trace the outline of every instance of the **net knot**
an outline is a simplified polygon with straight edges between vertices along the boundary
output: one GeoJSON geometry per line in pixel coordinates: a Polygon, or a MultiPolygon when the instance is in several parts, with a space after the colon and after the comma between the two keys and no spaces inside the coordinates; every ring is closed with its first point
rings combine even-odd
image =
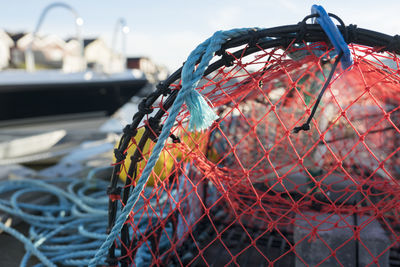
{"type": "Polygon", "coordinates": [[[358,38],[357,29],[357,25],[351,24],[350,25],[346,27],[347,34],[346,42],[348,43],[352,43],[357,42],[358,38]]]}
{"type": "Polygon", "coordinates": [[[145,127],[149,130],[149,138],[154,142],[156,142],[159,135],[162,129],[162,125],[160,125],[160,119],[157,119],[153,117],[152,117],[148,119],[145,127]]]}
{"type": "Polygon", "coordinates": [[[226,52],[226,49],[223,44],[220,49],[217,51],[215,53],[216,56],[221,56],[221,59],[226,67],[229,67],[233,65],[234,57],[226,52]]]}
{"type": "Polygon", "coordinates": [[[250,38],[249,36],[248,46],[251,47],[255,47],[258,42],[259,38],[256,30],[255,29],[251,31],[249,31],[250,38]]]}
{"type": "Polygon", "coordinates": [[[171,133],[170,135],[170,139],[171,138],[173,143],[176,144],[177,143],[181,143],[181,142],[180,138],[175,135],[171,133]]]}
{"type": "Polygon", "coordinates": [[[107,195],[109,196],[110,200],[114,202],[115,201],[120,199],[121,195],[121,187],[113,187],[109,186],[107,189],[107,195]]]}
{"type": "Polygon", "coordinates": [[[171,89],[167,86],[166,85],[165,83],[161,82],[157,84],[156,87],[163,96],[167,96],[171,93],[171,89]]]}
{"type": "Polygon", "coordinates": [[[137,133],[137,129],[133,129],[130,124],[129,124],[125,126],[123,130],[123,133],[128,136],[131,137],[135,136],[137,133]]]}
{"type": "Polygon", "coordinates": [[[399,35],[395,35],[387,46],[387,50],[391,52],[399,53],[400,49],[400,37],[399,35]]]}
{"type": "Polygon", "coordinates": [[[225,51],[223,55],[222,54],[222,59],[224,63],[225,66],[228,67],[232,66],[235,58],[231,55],[229,54],[225,51]]]}
{"type": "Polygon", "coordinates": [[[146,104],[147,100],[146,98],[144,99],[139,103],[138,108],[139,112],[143,114],[148,114],[152,113],[153,109],[146,104]]]}
{"type": "Polygon", "coordinates": [[[308,123],[304,123],[302,126],[296,127],[292,130],[294,131],[292,132],[297,133],[301,131],[306,131],[310,130],[310,125],[308,123]]]}
{"type": "Polygon", "coordinates": [[[126,156],[122,151],[116,148],[115,150],[114,148],[114,155],[118,163],[119,162],[123,162],[121,161],[125,160],[126,156]]]}
{"type": "Polygon", "coordinates": [[[298,23],[299,27],[299,29],[296,34],[296,41],[299,42],[303,41],[305,36],[307,32],[307,28],[306,30],[307,25],[306,21],[303,21],[298,23]]]}

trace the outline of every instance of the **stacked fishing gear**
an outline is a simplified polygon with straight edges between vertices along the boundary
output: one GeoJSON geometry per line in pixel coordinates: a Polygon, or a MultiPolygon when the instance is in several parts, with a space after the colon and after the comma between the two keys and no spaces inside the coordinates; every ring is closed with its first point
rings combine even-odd
{"type": "Polygon", "coordinates": [[[399,265],[400,203],[399,163],[400,159],[400,113],[399,38],[359,28],[354,25],[346,26],[339,17],[328,13],[320,6],[313,6],[311,15],[298,24],[267,29],[238,29],[216,33],[193,51],[183,67],[158,86],[158,90],[143,101],[115,151],[115,165],[109,188],[109,220],[108,237],[92,260],[92,266],[105,255],[109,265],[134,266],[215,266],[229,265],[250,266],[270,265],[287,266],[363,266],[367,265],[394,266],[399,265]],[[119,187],[117,183],[120,178],[125,179],[125,187],[119,187]],[[309,19],[316,19],[316,23],[307,24],[309,19]],[[332,20],[338,21],[340,25],[336,27],[332,20]]]}

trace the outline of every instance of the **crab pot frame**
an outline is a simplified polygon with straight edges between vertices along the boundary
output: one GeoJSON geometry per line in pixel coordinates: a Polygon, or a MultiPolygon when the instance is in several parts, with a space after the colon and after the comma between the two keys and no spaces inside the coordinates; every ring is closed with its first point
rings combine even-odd
{"type": "MultiPolygon", "coordinates": [[[[400,90],[399,63],[400,43],[399,38],[343,24],[338,27],[349,47],[355,64],[346,70],[331,67],[337,56],[320,25],[306,23],[308,16],[300,24],[252,31],[227,41],[216,55],[197,87],[218,113],[219,118],[207,131],[192,133],[187,130],[189,114],[185,106],[181,110],[167,143],[159,160],[159,167],[152,172],[153,185],[147,186],[125,224],[119,237],[109,251],[108,260],[109,265],[134,266],[207,266],[234,265],[247,266],[260,265],[293,266],[336,265],[355,266],[372,264],[384,266],[396,266],[400,261],[399,229],[400,221],[399,145],[400,131],[400,90]],[[328,86],[311,122],[309,131],[294,132],[309,116],[321,89],[327,80],[328,86]],[[335,71],[332,79],[326,79],[331,71],[335,71]]],[[[109,230],[114,224],[118,209],[124,206],[151,153],[166,117],[181,87],[181,68],[157,86],[157,90],[141,102],[131,124],[127,125],[115,153],[116,161],[109,189],[109,230]],[[122,172],[127,178],[123,187],[118,182],[122,172]]]]}

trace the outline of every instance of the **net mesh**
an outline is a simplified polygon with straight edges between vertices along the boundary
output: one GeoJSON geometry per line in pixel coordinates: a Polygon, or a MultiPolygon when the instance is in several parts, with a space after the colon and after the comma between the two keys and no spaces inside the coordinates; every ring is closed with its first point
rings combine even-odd
{"type": "MultiPolygon", "coordinates": [[[[231,66],[224,66],[210,73],[202,79],[197,88],[217,111],[219,118],[210,129],[201,133],[192,133],[187,130],[189,114],[184,106],[171,133],[177,138],[168,141],[144,191],[127,221],[128,237],[117,239],[116,246],[125,248],[126,254],[119,257],[133,266],[266,266],[340,266],[393,265],[399,252],[400,198],[399,168],[400,158],[400,113],[400,81],[397,55],[360,45],[349,45],[355,61],[352,69],[343,71],[339,65],[317,109],[309,130],[294,133],[293,129],[306,121],[332,67],[335,55],[332,49],[322,41],[269,49],[251,46],[258,51],[246,56],[247,45],[242,47],[242,53],[226,52],[234,59],[231,66]]],[[[136,147],[147,124],[146,120],[125,151],[129,154],[138,149],[142,160],[134,166],[135,170],[133,177],[126,175],[131,164],[129,157],[117,163],[121,165],[120,176],[128,177],[128,187],[134,186],[144,167],[155,143],[150,138],[142,149],[136,147]]],[[[161,96],[160,100],[150,108],[163,111],[166,97],[161,96]]],[[[173,91],[181,89],[179,80],[170,86],[173,91]]]]}

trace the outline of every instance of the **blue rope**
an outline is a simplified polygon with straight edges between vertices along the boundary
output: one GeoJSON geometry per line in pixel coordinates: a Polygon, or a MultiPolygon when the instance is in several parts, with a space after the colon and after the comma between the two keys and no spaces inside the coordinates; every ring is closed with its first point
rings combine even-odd
{"type": "Polygon", "coordinates": [[[200,80],[203,76],[205,71],[216,51],[220,50],[222,44],[229,39],[254,30],[254,28],[246,28],[244,29],[235,29],[227,31],[218,31],[211,37],[197,47],[189,56],[182,70],[181,80],[182,82],[182,88],[179,92],[176,98],[156,144],[148,161],[136,186],[131,193],[125,206],[116,221],[110,233],[94,257],[90,262],[89,266],[96,266],[106,255],[109,249],[120,232],[131,211],[135,205],[148,180],[150,174],[162,150],[184,102],[185,101],[191,116],[189,124],[189,129],[203,130],[210,126],[217,117],[206,101],[195,88],[200,80]],[[196,69],[196,64],[201,58],[201,60],[196,69]]]}
{"type": "Polygon", "coordinates": [[[353,65],[353,61],[351,52],[348,46],[339,30],[323,7],[319,5],[313,5],[311,9],[312,14],[317,14],[320,16],[315,19],[321,26],[330,40],[336,50],[337,54],[343,53],[343,56],[341,58],[342,68],[345,70],[349,68],[353,65]]]}
{"type": "Polygon", "coordinates": [[[56,265],[51,262],[43,253],[39,251],[35,245],[22,234],[16,230],[5,225],[1,222],[0,223],[0,229],[11,235],[20,241],[24,244],[29,253],[31,253],[37,257],[44,265],[52,267],[56,267],[56,265]]]}
{"type": "MultiPolygon", "coordinates": [[[[82,257],[87,257],[86,266],[90,258],[94,256],[97,248],[102,244],[106,237],[104,233],[107,226],[107,204],[108,197],[105,192],[108,185],[107,181],[101,181],[96,179],[88,180],[77,178],[62,178],[53,180],[39,180],[25,179],[0,182],[0,193],[10,195],[9,199],[0,199],[0,210],[20,218],[30,225],[28,236],[24,236],[13,228],[7,227],[1,223],[0,228],[13,236],[24,244],[27,251],[19,265],[25,267],[32,256],[36,256],[41,262],[40,266],[54,266],[70,262],[82,266],[82,257]],[[55,198],[50,205],[40,205],[20,202],[20,197],[33,193],[37,193],[55,198]],[[63,184],[67,189],[60,188],[63,184]],[[84,256],[82,251],[86,251],[84,256]]],[[[99,261],[104,264],[105,258],[99,261]]]]}
{"type": "MultiPolygon", "coordinates": [[[[19,266],[26,266],[32,256],[38,257],[41,263],[34,266],[47,266],[64,265],[87,266],[107,237],[105,233],[107,228],[107,214],[103,211],[107,210],[108,200],[106,193],[108,183],[93,178],[89,179],[71,178],[62,178],[54,180],[44,180],[40,181],[26,179],[0,182],[0,194],[8,193],[9,199],[0,199],[0,210],[20,218],[30,225],[29,234],[25,237],[13,229],[0,224],[0,229],[4,228],[26,246],[26,252],[21,261],[19,266]],[[49,205],[37,205],[19,202],[20,197],[33,192],[54,197],[56,199],[49,205]]],[[[142,212],[137,214],[141,221],[140,231],[144,232],[150,220],[157,220],[168,215],[176,206],[167,202],[169,198],[165,197],[166,205],[154,205],[154,211],[149,212],[142,216],[142,212]]],[[[154,195],[154,190],[149,188],[144,194],[154,204],[160,194],[154,195]]],[[[144,251],[140,256],[148,259],[150,251],[144,251]]],[[[105,257],[99,259],[99,265],[105,264],[105,257]]],[[[164,236],[162,245],[167,246],[166,240],[164,236]]],[[[116,256],[120,257],[120,251],[116,250],[116,256]]],[[[142,199],[139,204],[143,205],[142,199]]]]}

